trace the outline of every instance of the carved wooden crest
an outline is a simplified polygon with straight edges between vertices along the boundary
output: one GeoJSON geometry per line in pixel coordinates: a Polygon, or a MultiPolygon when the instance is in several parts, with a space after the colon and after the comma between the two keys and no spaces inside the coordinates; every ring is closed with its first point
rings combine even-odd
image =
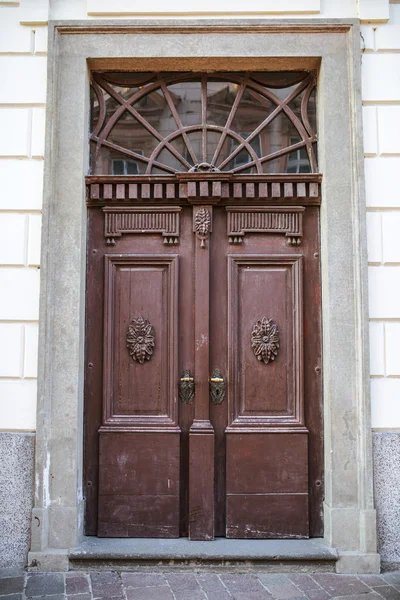
{"type": "Polygon", "coordinates": [[[197,236],[201,241],[201,247],[205,248],[205,241],[209,234],[211,226],[211,214],[207,208],[202,207],[197,210],[195,214],[194,223],[194,230],[197,236]]]}
{"type": "Polygon", "coordinates": [[[258,360],[267,364],[271,361],[275,360],[280,346],[280,338],[279,331],[276,324],[272,320],[262,316],[262,319],[257,321],[254,326],[251,335],[251,345],[254,353],[258,360]]]}
{"type": "Polygon", "coordinates": [[[143,364],[145,360],[149,360],[152,356],[155,343],[155,335],[154,328],[149,321],[141,316],[136,319],[133,319],[131,323],[128,327],[126,340],[129,353],[133,360],[143,364]]]}

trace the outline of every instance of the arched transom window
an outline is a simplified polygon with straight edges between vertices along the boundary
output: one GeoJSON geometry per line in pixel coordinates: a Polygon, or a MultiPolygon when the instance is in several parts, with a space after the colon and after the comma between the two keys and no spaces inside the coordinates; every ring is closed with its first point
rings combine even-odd
{"type": "Polygon", "coordinates": [[[217,73],[93,73],[91,85],[91,173],[95,175],[173,175],[179,172],[221,171],[239,174],[282,173],[318,173],[316,150],[316,124],[315,73],[306,71],[292,72],[217,73]]]}

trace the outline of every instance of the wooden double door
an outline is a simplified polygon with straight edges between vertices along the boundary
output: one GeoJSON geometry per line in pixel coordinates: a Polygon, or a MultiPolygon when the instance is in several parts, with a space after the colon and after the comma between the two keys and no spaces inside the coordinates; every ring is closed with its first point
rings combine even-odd
{"type": "Polygon", "coordinates": [[[303,538],[322,535],[323,477],[321,403],[321,344],[318,207],[261,205],[242,198],[241,203],[227,199],[222,203],[141,204],[98,206],[89,209],[85,419],[85,460],[86,534],[109,537],[187,537],[198,540],[211,540],[216,536],[235,538],[303,538]]]}

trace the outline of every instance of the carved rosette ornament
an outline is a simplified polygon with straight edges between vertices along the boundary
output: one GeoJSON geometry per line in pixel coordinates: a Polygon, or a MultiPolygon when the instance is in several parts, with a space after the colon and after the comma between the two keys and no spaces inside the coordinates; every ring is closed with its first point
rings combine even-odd
{"type": "Polygon", "coordinates": [[[271,361],[275,360],[280,346],[280,335],[276,324],[270,319],[263,317],[262,319],[257,321],[254,326],[251,335],[251,345],[254,353],[258,360],[267,364],[271,361]]]}
{"type": "Polygon", "coordinates": [[[201,247],[204,248],[205,246],[205,241],[209,235],[211,224],[211,215],[208,209],[202,207],[197,210],[195,215],[194,224],[194,230],[197,236],[201,241],[201,247]]]}
{"type": "Polygon", "coordinates": [[[133,319],[131,323],[128,327],[126,340],[129,353],[133,360],[143,364],[145,360],[149,361],[152,356],[155,343],[155,335],[154,328],[148,320],[140,315],[137,319],[133,319]]]}

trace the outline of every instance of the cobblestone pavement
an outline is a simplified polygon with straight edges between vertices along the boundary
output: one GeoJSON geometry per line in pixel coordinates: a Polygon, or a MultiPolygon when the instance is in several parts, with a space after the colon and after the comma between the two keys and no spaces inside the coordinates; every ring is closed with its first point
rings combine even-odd
{"type": "Polygon", "coordinates": [[[319,600],[334,599],[365,600],[400,600],[400,572],[392,572],[381,575],[338,575],[329,573],[303,574],[271,574],[261,573],[253,574],[176,572],[108,572],[24,573],[0,570],[0,600],[38,600],[44,598],[51,600],[91,600],[95,599],[134,600],[262,600],[271,598],[278,600],[319,600]]]}

